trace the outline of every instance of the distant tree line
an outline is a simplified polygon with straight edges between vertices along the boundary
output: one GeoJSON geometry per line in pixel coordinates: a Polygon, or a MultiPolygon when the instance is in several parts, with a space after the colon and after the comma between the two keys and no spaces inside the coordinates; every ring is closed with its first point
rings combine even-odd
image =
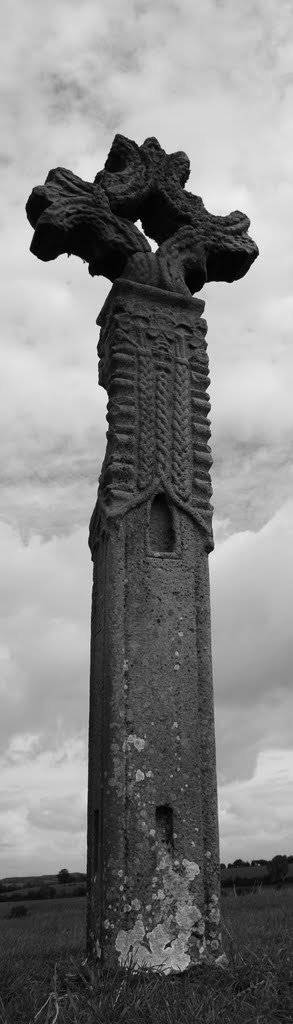
{"type": "MultiPolygon", "coordinates": [[[[268,866],[277,857],[275,857],[270,860],[259,858],[251,861],[243,860],[240,858],[236,859],[233,863],[229,863],[226,865],[225,863],[221,863],[220,867],[224,870],[230,869],[236,867],[250,867],[268,866]]],[[[293,854],[286,856],[287,864],[293,863],[293,854]]],[[[286,855],[275,855],[278,857],[286,855]]]]}
{"type": "MultiPolygon", "coordinates": [[[[19,902],[25,900],[37,900],[69,897],[85,896],[87,891],[86,874],[78,873],[70,873],[67,868],[62,868],[56,876],[44,876],[40,883],[38,878],[24,879],[13,879],[0,882],[0,902],[19,902]]],[[[221,862],[221,886],[223,890],[233,886],[238,891],[245,890],[259,884],[264,886],[271,885],[281,888],[284,883],[293,883],[293,873],[289,875],[289,865],[293,863],[293,855],[277,855],[270,860],[262,858],[256,859],[251,862],[238,858],[232,863],[225,864],[221,862]],[[248,868],[245,875],[244,868],[248,868]],[[258,869],[265,869],[260,872],[258,869]]]]}
{"type": "Polygon", "coordinates": [[[277,855],[269,861],[262,859],[257,861],[247,862],[238,859],[232,864],[228,864],[227,870],[223,864],[221,868],[226,871],[226,879],[222,873],[221,880],[221,887],[225,888],[232,885],[240,890],[249,887],[251,888],[253,883],[259,882],[262,885],[272,885],[281,888],[285,882],[293,883],[293,875],[287,878],[289,871],[289,864],[293,862],[293,857],[284,855],[277,855]],[[254,875],[253,869],[258,869],[265,868],[266,870],[260,874],[254,875]],[[248,869],[247,874],[242,873],[244,868],[248,869]],[[241,875],[237,875],[237,870],[241,869],[241,875]]]}

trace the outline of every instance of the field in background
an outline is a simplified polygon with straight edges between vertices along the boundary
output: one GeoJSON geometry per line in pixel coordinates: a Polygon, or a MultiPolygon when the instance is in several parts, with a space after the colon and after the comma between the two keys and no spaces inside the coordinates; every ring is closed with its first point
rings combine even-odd
{"type": "Polygon", "coordinates": [[[86,874],[77,872],[70,874],[70,881],[61,884],[57,875],[50,875],[4,878],[0,880],[0,902],[19,900],[24,901],[27,899],[42,899],[70,897],[86,895],[86,874]]]}
{"type": "MultiPolygon", "coordinates": [[[[79,872],[70,873],[65,870],[61,874],[67,873],[67,881],[63,881],[56,875],[49,875],[7,878],[0,879],[0,902],[29,900],[71,898],[77,896],[86,896],[86,874],[79,872]]],[[[235,885],[239,893],[243,888],[252,889],[261,885],[265,886],[269,883],[268,866],[249,866],[245,865],[221,869],[221,878],[222,896],[226,895],[226,891],[235,885]]],[[[286,885],[293,884],[293,863],[289,863],[286,878],[286,885]]]]}
{"type": "Polygon", "coordinates": [[[85,926],[86,902],[84,898],[28,902],[28,917],[8,920],[12,905],[0,903],[0,1024],[53,1024],[54,1020],[60,1024],[111,1024],[167,1024],[230,1024],[293,1024],[293,892],[291,887],[281,890],[265,889],[254,895],[244,895],[237,898],[229,892],[222,903],[223,945],[229,958],[229,969],[224,971],[219,968],[208,969],[208,975],[199,970],[171,979],[156,976],[137,978],[128,983],[124,976],[97,981],[92,989],[79,967],[85,955],[85,926]]]}

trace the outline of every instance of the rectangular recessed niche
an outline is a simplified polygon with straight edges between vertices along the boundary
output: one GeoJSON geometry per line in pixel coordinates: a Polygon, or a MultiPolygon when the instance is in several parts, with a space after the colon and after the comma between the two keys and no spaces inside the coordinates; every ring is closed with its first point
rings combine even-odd
{"type": "Polygon", "coordinates": [[[173,826],[173,809],[170,805],[164,804],[166,805],[160,805],[156,807],[156,835],[157,841],[170,849],[174,849],[173,826]]]}
{"type": "Polygon", "coordinates": [[[157,554],[162,554],[174,552],[176,544],[176,540],[172,510],[166,498],[165,494],[159,493],[154,496],[150,511],[149,534],[149,541],[151,551],[157,554]]]}

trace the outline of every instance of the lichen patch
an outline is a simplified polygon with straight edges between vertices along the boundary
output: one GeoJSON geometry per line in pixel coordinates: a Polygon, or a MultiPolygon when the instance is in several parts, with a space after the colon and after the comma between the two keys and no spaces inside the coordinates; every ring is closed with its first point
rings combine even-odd
{"type": "Polygon", "coordinates": [[[136,898],[132,900],[131,903],[132,908],[138,911],[140,910],[141,905],[140,901],[136,898]]]}
{"type": "Polygon", "coordinates": [[[185,868],[187,876],[188,879],[192,880],[197,876],[200,874],[200,868],[198,864],[194,862],[190,861],[185,858],[182,861],[182,863],[185,868]]]}
{"type": "Polygon", "coordinates": [[[145,739],[138,737],[134,734],[130,733],[123,742],[123,746],[122,747],[123,751],[130,749],[132,743],[138,751],[144,750],[145,744],[145,739]]]}
{"type": "MultiPolygon", "coordinates": [[[[190,963],[190,954],[189,949],[190,939],[194,942],[196,934],[202,936],[202,950],[205,951],[206,945],[204,937],[205,925],[201,911],[195,903],[193,894],[190,890],[189,884],[200,872],[199,865],[185,858],[182,863],[185,870],[183,875],[174,870],[170,854],[164,849],[159,851],[159,863],[156,869],[157,878],[151,882],[155,887],[159,880],[158,891],[152,894],[152,900],[156,902],[161,919],[149,930],[145,927],[142,912],[138,914],[137,921],[129,931],[122,929],[117,936],[115,946],[120,955],[119,959],[120,965],[126,965],[130,957],[132,961],[132,968],[135,972],[145,965],[166,974],[185,970],[190,963]]],[[[140,905],[138,900],[133,900],[131,905],[139,911],[140,905]]],[[[151,904],[147,904],[148,910],[151,911],[151,904]]]]}
{"type": "Polygon", "coordinates": [[[132,958],[133,971],[137,972],[141,967],[150,967],[154,970],[168,974],[172,971],[184,971],[190,964],[190,955],[185,951],[186,941],[185,933],[179,934],[172,942],[167,925],[160,923],[156,925],[154,929],[146,934],[141,916],[130,931],[121,930],[118,934],[115,944],[117,950],[120,954],[119,960],[121,965],[126,965],[132,958]],[[149,949],[144,945],[143,940],[147,941],[149,949]]]}

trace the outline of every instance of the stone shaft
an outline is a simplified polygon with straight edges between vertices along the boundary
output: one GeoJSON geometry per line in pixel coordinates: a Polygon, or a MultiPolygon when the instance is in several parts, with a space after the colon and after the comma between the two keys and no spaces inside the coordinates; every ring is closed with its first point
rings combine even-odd
{"type": "Polygon", "coordinates": [[[100,314],[99,379],[109,396],[107,446],[89,538],[93,561],[89,745],[88,834],[88,886],[87,955],[115,967],[131,965],[134,972],[145,966],[166,973],[180,971],[203,960],[217,960],[221,954],[219,845],[211,645],[208,555],[213,545],[210,471],[208,373],[203,302],[125,280],[116,281],[100,314]]]}

